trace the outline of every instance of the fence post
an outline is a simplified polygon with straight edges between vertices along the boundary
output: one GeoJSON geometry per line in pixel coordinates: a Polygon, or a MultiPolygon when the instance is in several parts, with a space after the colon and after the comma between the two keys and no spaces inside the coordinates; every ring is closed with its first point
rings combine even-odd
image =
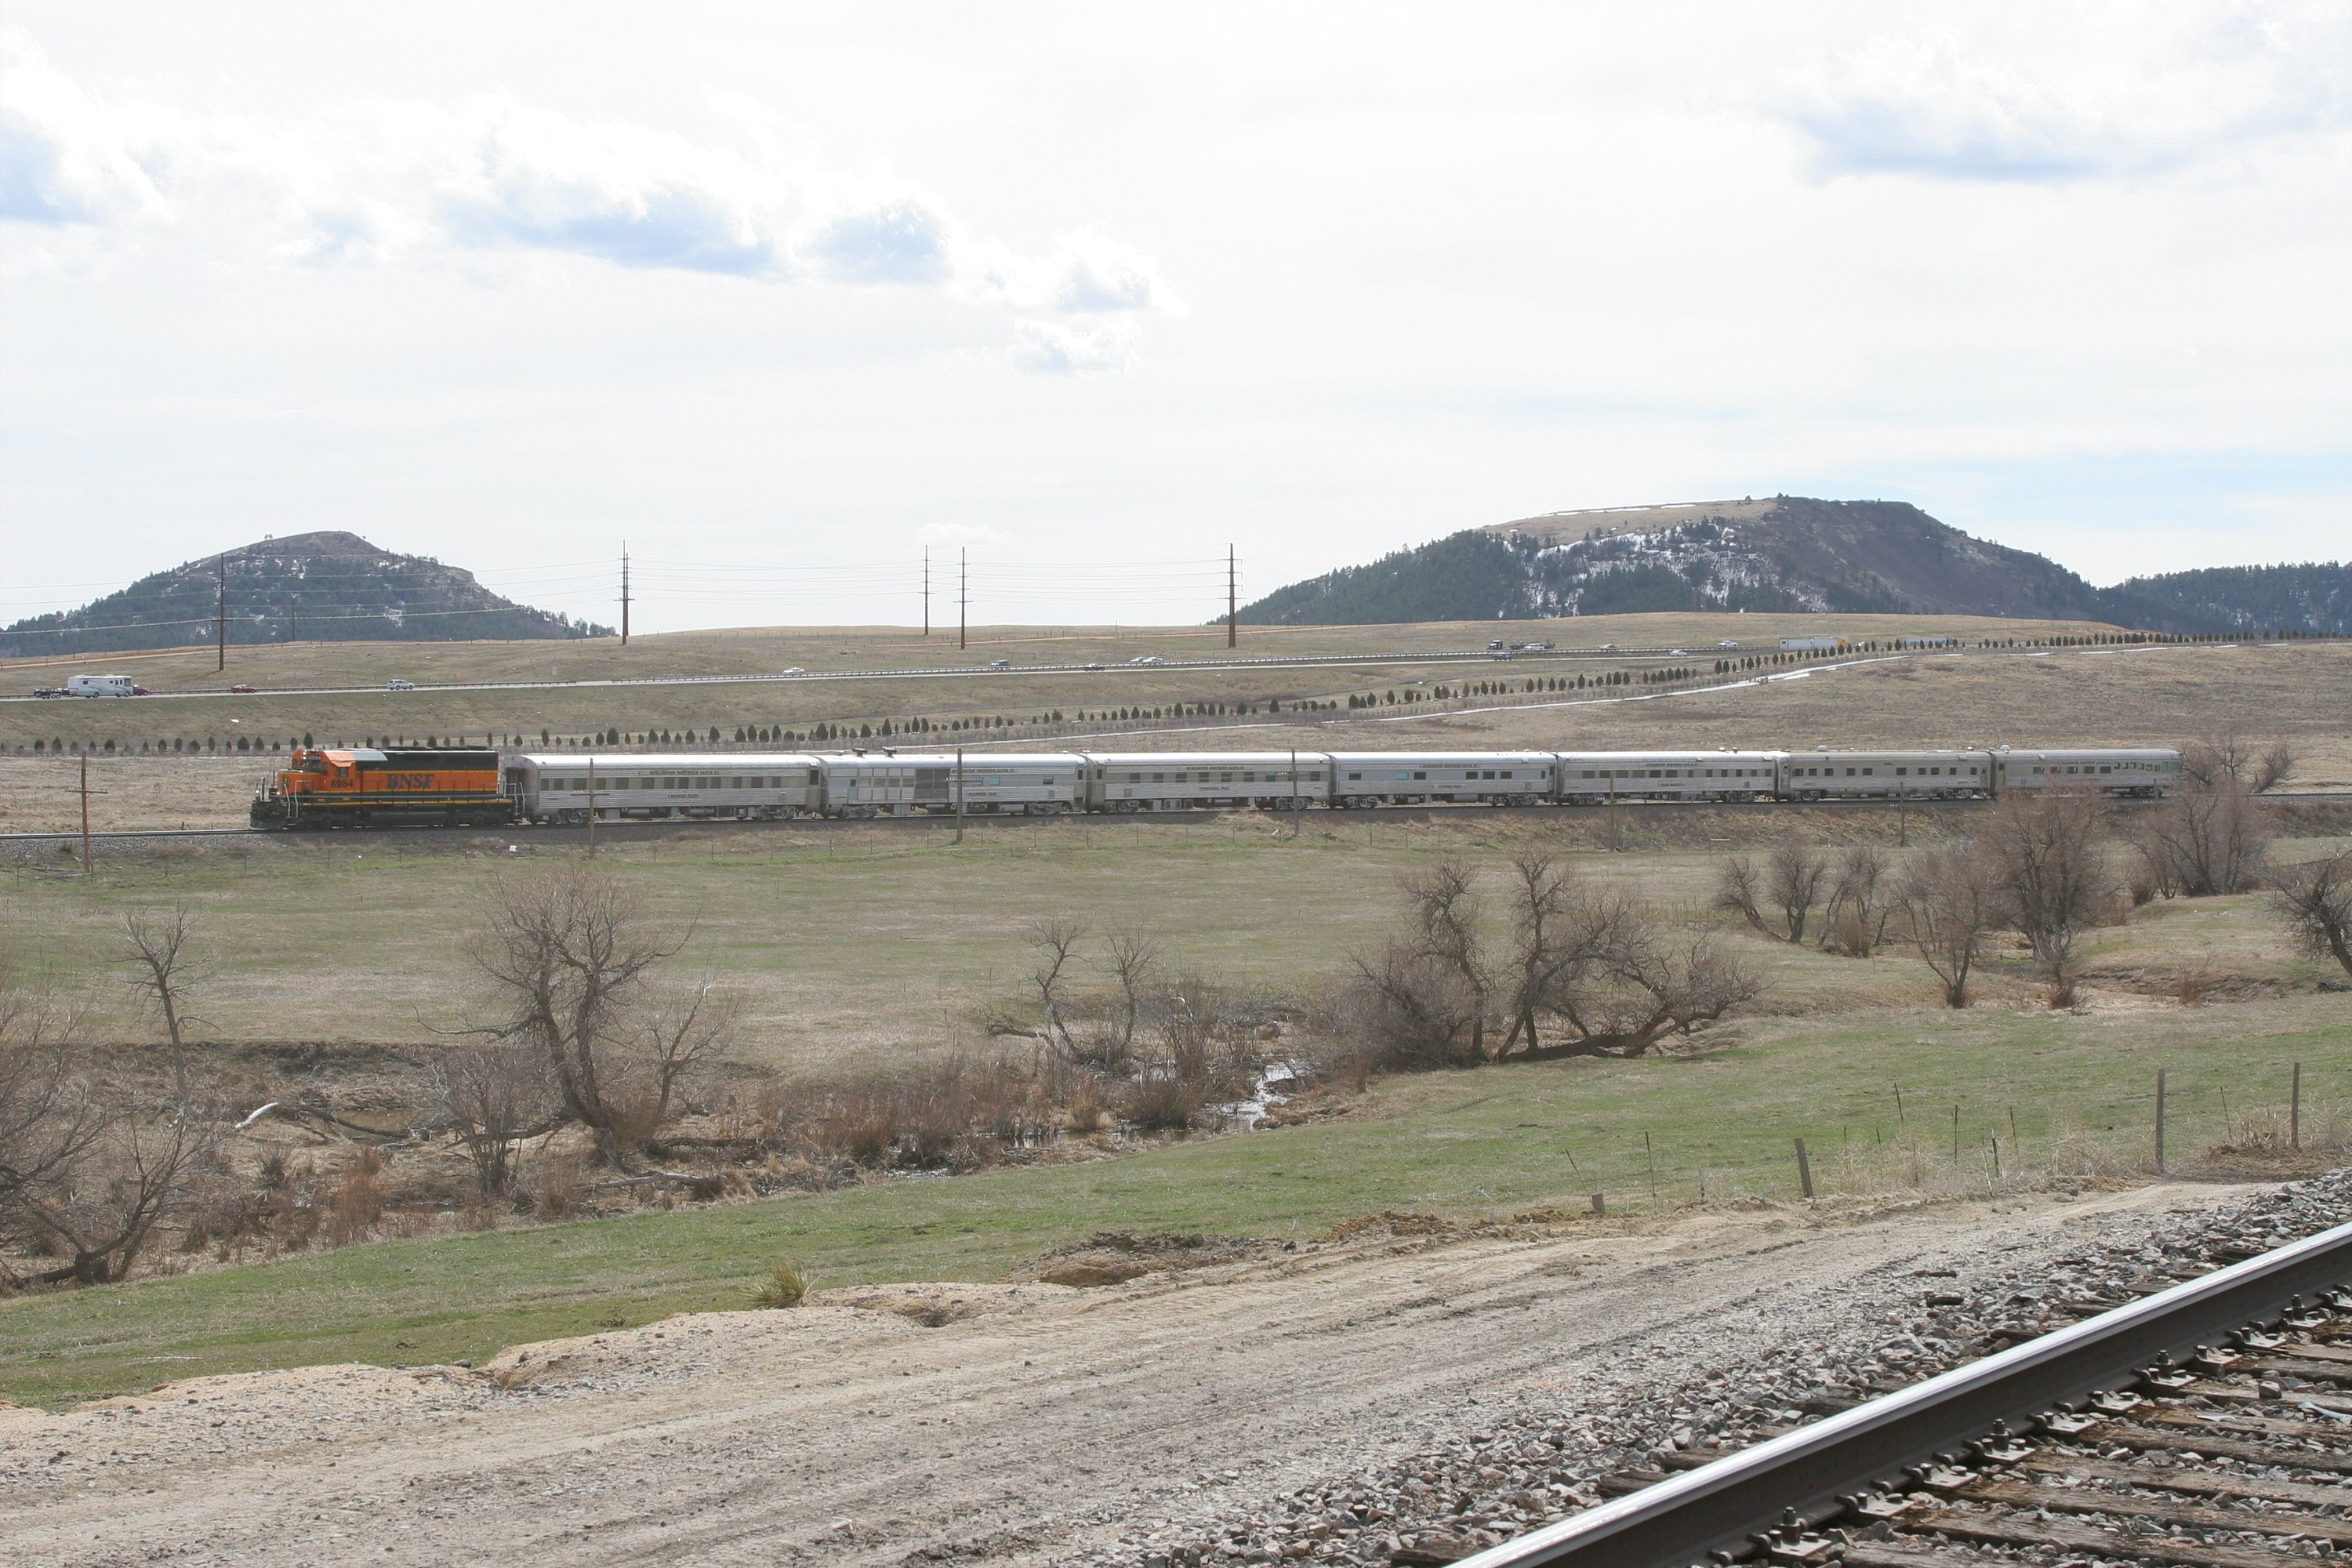
{"type": "Polygon", "coordinates": [[[2301,1065],[2299,1061],[2293,1065],[2291,1086],[2290,1120],[2290,1133],[2291,1148],[2299,1150],[2300,1090],[2301,1065]]]}
{"type": "Polygon", "coordinates": [[[2165,1173],[2165,1151],[2166,1070],[2160,1068],[2158,1072],[2155,1108],[2155,1151],[2157,1173],[2161,1174],[2165,1173]]]}
{"type": "Polygon", "coordinates": [[[1795,1149],[1802,1195],[1808,1202],[1814,1198],[1814,1191],[1805,1142],[1801,1136],[1795,1139],[1795,1149]]]}

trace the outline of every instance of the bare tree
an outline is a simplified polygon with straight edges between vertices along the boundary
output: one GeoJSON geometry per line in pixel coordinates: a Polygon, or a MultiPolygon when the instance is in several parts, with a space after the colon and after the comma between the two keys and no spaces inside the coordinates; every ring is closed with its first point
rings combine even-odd
{"type": "Polygon", "coordinates": [[[183,1105],[152,1117],[126,1105],[104,1109],[101,1132],[68,1164],[19,1192],[5,1212],[9,1227],[28,1248],[65,1258],[61,1267],[30,1275],[31,1283],[104,1284],[125,1279],[156,1230],[181,1212],[188,1198],[189,1180],[212,1151],[218,1124],[183,1105]]]}
{"type": "Polygon", "coordinates": [[[2051,985],[2053,1005],[2067,1005],[2073,996],[2072,965],[2074,948],[2082,932],[2095,924],[2112,892],[2100,837],[2104,816],[2099,799],[2086,791],[2006,791],[1978,841],[1997,871],[2006,921],[2028,942],[2038,967],[2051,985]]]}
{"type": "Polygon", "coordinates": [[[2295,864],[2277,872],[2274,881],[2278,909],[2303,947],[2315,956],[2331,956],[2352,975],[2352,853],[2295,864]]]}
{"type": "Polygon", "coordinates": [[[1071,917],[1053,916],[1030,922],[1025,929],[1026,940],[1036,954],[1030,978],[1038,994],[1049,1041],[1059,1047],[1065,1058],[1074,1061],[1084,1053],[1072,1034],[1068,1016],[1074,1006],[1067,994],[1071,968],[1085,935],[1083,925],[1071,917]]]}
{"type": "Polygon", "coordinates": [[[0,970],[0,1215],[26,1193],[39,1188],[74,1163],[99,1136],[102,1124],[87,1084],[61,1040],[68,1023],[43,1000],[21,989],[9,973],[0,970]]]}
{"type": "Polygon", "coordinates": [[[1148,990],[1159,962],[1158,948],[1146,934],[1121,929],[1109,933],[1106,941],[1109,966],[1120,992],[1120,1023],[1117,1044],[1117,1054],[1122,1059],[1132,1051],[1137,1028],[1146,1005],[1148,990]]]}
{"type": "Polygon", "coordinates": [[[1714,903],[1716,908],[1738,913],[1758,931],[1777,939],[1781,935],[1768,924],[1762,911],[1763,894],[1761,879],[1750,860],[1745,856],[1734,856],[1725,863],[1714,903]]]}
{"type": "Polygon", "coordinates": [[[1467,984],[1458,969],[1435,959],[1410,941],[1391,940],[1375,958],[1352,958],[1355,1025],[1371,1038],[1373,1061],[1383,1067],[1413,1069],[1475,1066],[1485,1059],[1481,1035],[1486,1003],[1484,994],[1467,984]]]}
{"type": "Polygon", "coordinates": [[[2131,817],[2126,833],[2147,866],[2154,888],[2167,896],[2202,897],[2240,892],[2261,885],[2271,832],[2257,795],[2284,778],[2294,758],[2281,744],[2261,752],[2232,732],[2184,747],[2179,784],[2163,803],[2131,817]]]}
{"type": "Polygon", "coordinates": [[[1567,1037],[1530,1054],[1640,1056],[1670,1034],[1687,1034],[1721,1017],[1763,993],[1761,979],[1716,945],[1706,934],[1676,935],[1653,913],[1630,900],[1621,900],[1612,921],[1613,949],[1591,983],[1559,997],[1559,1015],[1567,1026],[1567,1037]]]}
{"type": "Polygon", "coordinates": [[[514,1175],[515,1143],[547,1117],[550,1105],[545,1058],[530,1042],[513,1038],[494,1038],[450,1049],[432,1065],[436,1094],[466,1146],[474,1168],[478,1194],[486,1201],[499,1201],[511,1190],[514,1175]]]}
{"type": "Polygon", "coordinates": [[[678,1076],[719,1047],[726,1018],[709,1005],[707,984],[684,1003],[666,1004],[650,979],[688,941],[687,930],[653,919],[639,895],[603,868],[574,864],[551,872],[497,881],[485,901],[485,931],[476,956],[503,1014],[493,1025],[466,1032],[487,1039],[526,1042],[541,1055],[562,1112],[589,1129],[601,1158],[615,1165],[668,1110],[678,1076]]]}
{"type": "Polygon", "coordinates": [[[1801,943],[1828,872],[1823,858],[1808,847],[1790,840],[1776,847],[1760,873],[1746,857],[1734,857],[1725,864],[1715,901],[1716,907],[1738,913],[1756,930],[1777,940],[1801,943]],[[1777,911],[1777,921],[1768,916],[1767,909],[1777,911]]]}
{"type": "Polygon", "coordinates": [[[1475,872],[1450,857],[1402,879],[1411,916],[1407,943],[1422,966],[1433,966],[1454,975],[1461,997],[1470,1005],[1471,1053],[1476,1059],[1485,1058],[1485,1030],[1492,985],[1484,956],[1479,927],[1483,910],[1475,884],[1475,872]]]}
{"type": "Polygon", "coordinates": [[[1821,856],[1804,845],[1786,840],[1775,849],[1767,863],[1765,880],[1767,897],[1780,912],[1787,942],[1802,943],[1812,910],[1819,900],[1828,867],[1821,856]]]}
{"type": "Polygon", "coordinates": [[[1884,863],[1875,847],[1857,844],[1841,855],[1823,915],[1823,945],[1857,958],[1867,958],[1883,942],[1892,906],[1884,863]]]}
{"type": "Polygon", "coordinates": [[[184,1011],[188,997],[203,978],[194,961],[193,943],[197,934],[197,923],[185,905],[176,902],[165,908],[139,909],[123,916],[123,961],[133,969],[132,987],[146,994],[163,1022],[171,1048],[175,1094],[185,1104],[190,1091],[184,1038],[185,1026],[197,1020],[184,1011]]]}
{"type": "Polygon", "coordinates": [[[1971,973],[1990,936],[2004,923],[2005,906],[1996,866],[1966,840],[1949,847],[1927,848],[1914,855],[1906,866],[1897,898],[1906,918],[1909,939],[1943,985],[1946,1005],[1954,1008],[1967,1007],[1971,973]]]}

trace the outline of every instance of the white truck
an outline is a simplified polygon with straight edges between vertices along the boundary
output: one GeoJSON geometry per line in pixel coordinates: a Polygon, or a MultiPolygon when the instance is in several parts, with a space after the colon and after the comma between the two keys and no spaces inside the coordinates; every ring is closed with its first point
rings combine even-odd
{"type": "Polygon", "coordinates": [[[67,695],[73,697],[130,697],[142,693],[131,677],[121,675],[74,675],[68,677],[65,688],[67,695]]]}

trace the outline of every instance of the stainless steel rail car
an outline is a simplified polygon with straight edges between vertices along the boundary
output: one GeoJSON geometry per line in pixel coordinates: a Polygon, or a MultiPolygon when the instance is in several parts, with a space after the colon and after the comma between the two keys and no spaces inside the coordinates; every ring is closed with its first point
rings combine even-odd
{"type": "Polygon", "coordinates": [[[1929,750],[1837,751],[1821,747],[1812,752],[1789,752],[1783,764],[1781,793],[1785,798],[1800,801],[1875,798],[1968,799],[1992,793],[1992,757],[1982,751],[1929,750]]]}
{"type": "Polygon", "coordinates": [[[1996,793],[2011,790],[2095,789],[2115,795],[2148,798],[2158,796],[2178,786],[2180,768],[2179,752],[2167,748],[2126,749],[2014,749],[2004,746],[1991,752],[1996,793]]]}
{"type": "Polygon", "coordinates": [[[1780,771],[1784,753],[1762,751],[1564,752],[1559,754],[1559,799],[1566,804],[1594,805],[1617,800],[1702,800],[1741,802],[1774,797],[1780,793],[1780,771]]]}
{"type": "Polygon", "coordinates": [[[774,819],[817,812],[822,807],[823,760],[810,753],[632,754],[525,754],[508,759],[503,770],[503,789],[523,818],[535,822],[582,823],[594,811],[602,820],[674,818],[774,819]]]}
{"type": "Polygon", "coordinates": [[[1127,813],[1212,807],[1287,807],[1296,802],[1322,803],[1329,798],[1331,760],[1326,752],[1204,752],[1084,753],[1086,810],[1097,813],[1127,813]]]}
{"type": "Polygon", "coordinates": [[[1332,774],[1329,800],[1333,805],[1350,809],[1380,805],[1473,802],[1504,805],[1548,803],[1554,795],[1558,759],[1550,752],[1328,752],[1332,774]]]}

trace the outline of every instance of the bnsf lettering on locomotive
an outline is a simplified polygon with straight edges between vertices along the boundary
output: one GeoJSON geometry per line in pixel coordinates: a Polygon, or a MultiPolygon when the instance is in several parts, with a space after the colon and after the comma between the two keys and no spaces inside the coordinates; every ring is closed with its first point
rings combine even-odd
{"type": "Polygon", "coordinates": [[[427,790],[433,787],[434,776],[431,773],[395,773],[384,774],[386,787],[394,790],[427,790]]]}

